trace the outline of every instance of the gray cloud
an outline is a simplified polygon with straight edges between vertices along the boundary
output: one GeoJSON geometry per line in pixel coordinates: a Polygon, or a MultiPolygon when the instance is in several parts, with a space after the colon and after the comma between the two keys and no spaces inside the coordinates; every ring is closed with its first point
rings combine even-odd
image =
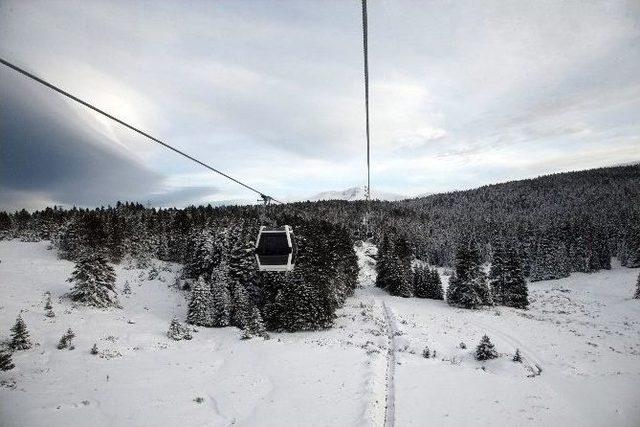
{"type": "MultiPolygon", "coordinates": [[[[322,190],[360,186],[364,175],[363,92],[359,1],[240,2],[10,1],[0,2],[0,53],[49,79],[277,197],[299,199],[322,190]]],[[[377,1],[370,4],[370,42],[373,182],[379,189],[412,195],[582,167],[624,162],[640,150],[640,88],[640,8],[635,1],[594,2],[545,0],[533,2],[484,0],[452,2],[377,1]]],[[[10,104],[3,99],[3,115],[11,114],[11,124],[2,124],[3,158],[2,178],[11,184],[3,191],[5,200],[50,200],[67,203],[98,203],[121,195],[158,204],[190,203],[194,200],[253,198],[251,194],[172,155],[145,144],[115,126],[109,126],[18,81],[2,69],[3,94],[11,92],[10,104]],[[20,159],[27,154],[35,160],[28,164],[20,159]],[[5,162],[5,151],[18,160],[5,162]]]]}
{"type": "Polygon", "coordinates": [[[148,169],[115,149],[105,138],[93,129],[75,124],[83,118],[58,96],[36,87],[34,83],[13,75],[7,69],[0,71],[0,105],[1,165],[0,173],[2,188],[0,205],[12,205],[19,201],[21,195],[35,204],[39,200],[71,205],[75,204],[93,206],[134,198],[158,189],[162,176],[148,169]]]}

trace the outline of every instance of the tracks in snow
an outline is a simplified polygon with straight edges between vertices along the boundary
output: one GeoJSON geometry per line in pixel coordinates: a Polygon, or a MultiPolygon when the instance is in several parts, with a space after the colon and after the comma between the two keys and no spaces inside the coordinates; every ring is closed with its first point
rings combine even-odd
{"type": "Polygon", "coordinates": [[[388,338],[388,344],[387,365],[385,378],[386,382],[385,407],[384,427],[394,427],[395,409],[395,393],[394,378],[396,362],[395,354],[396,350],[395,343],[395,336],[397,329],[393,313],[386,303],[382,302],[386,323],[386,327],[388,338]]]}

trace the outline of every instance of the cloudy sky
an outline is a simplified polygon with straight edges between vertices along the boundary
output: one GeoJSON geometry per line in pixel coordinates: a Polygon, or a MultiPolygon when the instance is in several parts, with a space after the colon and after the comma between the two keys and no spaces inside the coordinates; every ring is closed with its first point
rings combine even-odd
{"type": "MultiPolygon", "coordinates": [[[[46,79],[276,197],[295,200],[325,190],[364,185],[365,170],[361,19],[358,0],[324,1],[0,1],[0,56],[46,79]]],[[[549,173],[640,161],[640,3],[636,1],[373,1],[369,1],[372,143],[372,187],[409,196],[458,189],[549,173]]],[[[254,194],[165,150],[0,65],[0,209],[35,208],[50,204],[94,206],[124,199],[165,206],[231,200],[255,200],[254,194]]]]}

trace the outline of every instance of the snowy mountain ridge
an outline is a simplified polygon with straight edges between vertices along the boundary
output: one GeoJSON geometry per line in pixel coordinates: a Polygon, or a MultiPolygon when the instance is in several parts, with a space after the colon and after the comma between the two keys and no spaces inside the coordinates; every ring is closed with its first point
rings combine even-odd
{"type": "MultiPolygon", "coordinates": [[[[314,195],[307,199],[310,201],[335,200],[343,200],[352,201],[365,199],[366,191],[366,186],[357,186],[341,190],[334,190],[321,192],[314,195]]],[[[397,193],[380,191],[374,189],[371,194],[371,200],[394,201],[403,200],[409,197],[397,193]]]]}

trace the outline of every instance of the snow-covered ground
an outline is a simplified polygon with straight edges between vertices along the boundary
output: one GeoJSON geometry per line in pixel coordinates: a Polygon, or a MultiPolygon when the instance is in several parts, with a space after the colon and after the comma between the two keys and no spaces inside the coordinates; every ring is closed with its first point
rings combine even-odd
{"type": "Polygon", "coordinates": [[[567,279],[530,284],[532,307],[527,311],[503,308],[473,311],[452,308],[440,301],[394,298],[374,287],[374,246],[358,247],[361,288],[347,302],[331,331],[272,335],[272,339],[241,341],[238,329],[199,329],[192,341],[170,341],[165,334],[172,316],[184,319],[187,306],[184,295],[172,286],[178,266],[159,263],[162,279],[147,280],[147,271],[117,267],[119,290],[129,281],[133,294],[120,296],[123,309],[100,310],[74,306],[62,297],[69,287],[65,280],[72,270],[72,263],[58,260],[46,243],[0,242],[0,339],[8,339],[10,328],[21,310],[36,345],[30,350],[14,353],[15,370],[0,373],[0,426],[30,426],[125,425],[142,426],[209,425],[311,426],[394,425],[593,425],[640,426],[640,302],[630,299],[638,271],[622,268],[590,275],[576,274],[567,279]],[[473,359],[473,349],[484,333],[489,335],[503,357],[482,364],[473,359]],[[76,332],[75,350],[57,350],[56,343],[69,326],[76,332]],[[44,316],[45,291],[51,292],[56,318],[44,316]],[[525,357],[522,364],[510,361],[517,346],[525,357]],[[427,344],[437,357],[425,360],[421,354],[427,344]],[[101,354],[93,357],[88,350],[96,342],[101,354]]]}

